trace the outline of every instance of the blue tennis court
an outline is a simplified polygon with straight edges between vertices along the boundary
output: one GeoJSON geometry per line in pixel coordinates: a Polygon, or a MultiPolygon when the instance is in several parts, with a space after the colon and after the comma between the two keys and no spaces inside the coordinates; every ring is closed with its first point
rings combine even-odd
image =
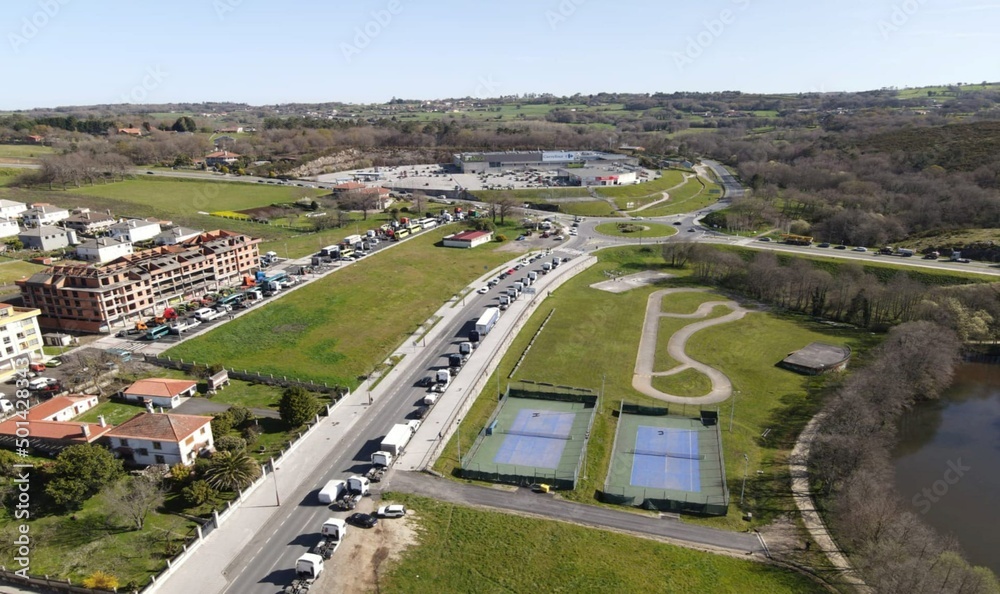
{"type": "Polygon", "coordinates": [[[636,435],[630,484],[634,486],[662,489],[673,489],[692,492],[701,492],[699,448],[698,443],[698,431],[660,427],[638,426],[636,435]]]}
{"type": "Polygon", "coordinates": [[[532,466],[551,469],[557,469],[564,450],[572,431],[577,414],[573,412],[559,412],[526,408],[519,411],[509,427],[497,426],[494,431],[506,434],[505,438],[493,460],[497,464],[509,464],[519,466],[532,466]]]}

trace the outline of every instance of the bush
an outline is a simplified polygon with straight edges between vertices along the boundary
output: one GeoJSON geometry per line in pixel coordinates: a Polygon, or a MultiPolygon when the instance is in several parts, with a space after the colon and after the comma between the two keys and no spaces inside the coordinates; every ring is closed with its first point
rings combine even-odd
{"type": "Polygon", "coordinates": [[[241,429],[254,420],[255,416],[247,407],[240,405],[234,405],[226,412],[229,414],[232,421],[232,428],[241,429]]]}
{"type": "Polygon", "coordinates": [[[242,436],[246,441],[249,446],[255,443],[262,433],[262,429],[257,425],[252,424],[245,427],[242,432],[242,436]]]}
{"type": "Polygon", "coordinates": [[[174,480],[179,483],[187,482],[193,476],[194,469],[191,467],[179,462],[170,467],[170,473],[174,480]]]}
{"type": "Polygon", "coordinates": [[[507,236],[503,234],[499,234],[495,236],[495,241],[500,242],[504,242],[508,240],[507,236]]]}
{"type": "Polygon", "coordinates": [[[215,448],[219,451],[241,451],[246,448],[247,442],[241,437],[234,435],[223,435],[215,440],[215,448]]]}
{"type": "Polygon", "coordinates": [[[229,433],[233,428],[234,422],[232,414],[228,411],[214,414],[211,422],[212,434],[218,436],[223,436],[229,433]]]}
{"type": "Polygon", "coordinates": [[[118,587],[119,583],[118,579],[114,576],[99,570],[83,579],[83,586],[87,588],[101,589],[108,590],[112,590],[118,587]]]}
{"type": "Polygon", "coordinates": [[[319,403],[313,395],[299,387],[291,387],[284,390],[279,406],[280,418],[292,429],[302,426],[316,415],[320,407],[319,403]]]}
{"type": "Polygon", "coordinates": [[[193,482],[190,486],[186,487],[182,490],[182,495],[189,504],[195,506],[199,506],[209,502],[215,496],[216,492],[205,480],[198,480],[193,482]]]}

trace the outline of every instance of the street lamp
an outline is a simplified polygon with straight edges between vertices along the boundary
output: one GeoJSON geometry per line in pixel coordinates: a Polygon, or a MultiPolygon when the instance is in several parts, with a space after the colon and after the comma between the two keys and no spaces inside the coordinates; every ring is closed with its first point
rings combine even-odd
{"type": "Polygon", "coordinates": [[[734,414],[736,398],[740,394],[740,390],[736,390],[733,394],[733,399],[731,405],[731,415],[730,420],[729,431],[732,432],[733,426],[734,414]]]}
{"type": "Polygon", "coordinates": [[[271,463],[272,474],[274,478],[274,484],[276,500],[276,506],[280,507],[280,497],[278,489],[277,474],[277,468],[272,457],[271,463]]]}
{"type": "Polygon", "coordinates": [[[745,486],[748,470],[748,465],[749,461],[748,456],[745,452],[743,455],[745,462],[744,472],[741,489],[740,505],[742,508],[744,501],[745,486]]]}

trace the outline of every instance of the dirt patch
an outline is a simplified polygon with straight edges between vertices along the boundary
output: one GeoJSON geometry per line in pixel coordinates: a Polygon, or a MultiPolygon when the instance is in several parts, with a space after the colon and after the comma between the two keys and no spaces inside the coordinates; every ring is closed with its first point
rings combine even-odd
{"type": "Polygon", "coordinates": [[[610,280],[590,285],[590,287],[596,289],[614,293],[622,293],[634,289],[654,284],[661,280],[673,278],[672,274],[650,271],[646,271],[630,275],[614,277],[610,280]]]}
{"type": "MultiPolygon", "coordinates": [[[[350,592],[376,592],[376,575],[383,575],[408,547],[418,543],[415,528],[416,517],[410,509],[405,517],[396,519],[381,519],[375,528],[368,530],[349,526],[344,542],[325,567],[319,582],[313,590],[319,594],[350,592]]],[[[372,513],[376,503],[367,498],[358,505],[357,511],[372,513]]]]}

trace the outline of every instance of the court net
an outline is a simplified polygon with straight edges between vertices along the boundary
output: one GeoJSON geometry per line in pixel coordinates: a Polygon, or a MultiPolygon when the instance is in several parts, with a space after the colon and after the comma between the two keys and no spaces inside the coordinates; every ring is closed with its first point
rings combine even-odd
{"type": "Polygon", "coordinates": [[[655,456],[673,458],[693,460],[704,460],[706,455],[700,454],[677,452],[666,452],[653,450],[639,449],[633,449],[626,452],[627,453],[637,455],[655,456]]]}
{"type": "Polygon", "coordinates": [[[540,432],[518,431],[497,429],[493,432],[501,434],[513,435],[542,438],[568,440],[567,441],[572,439],[571,435],[556,434],[540,432]]]}

